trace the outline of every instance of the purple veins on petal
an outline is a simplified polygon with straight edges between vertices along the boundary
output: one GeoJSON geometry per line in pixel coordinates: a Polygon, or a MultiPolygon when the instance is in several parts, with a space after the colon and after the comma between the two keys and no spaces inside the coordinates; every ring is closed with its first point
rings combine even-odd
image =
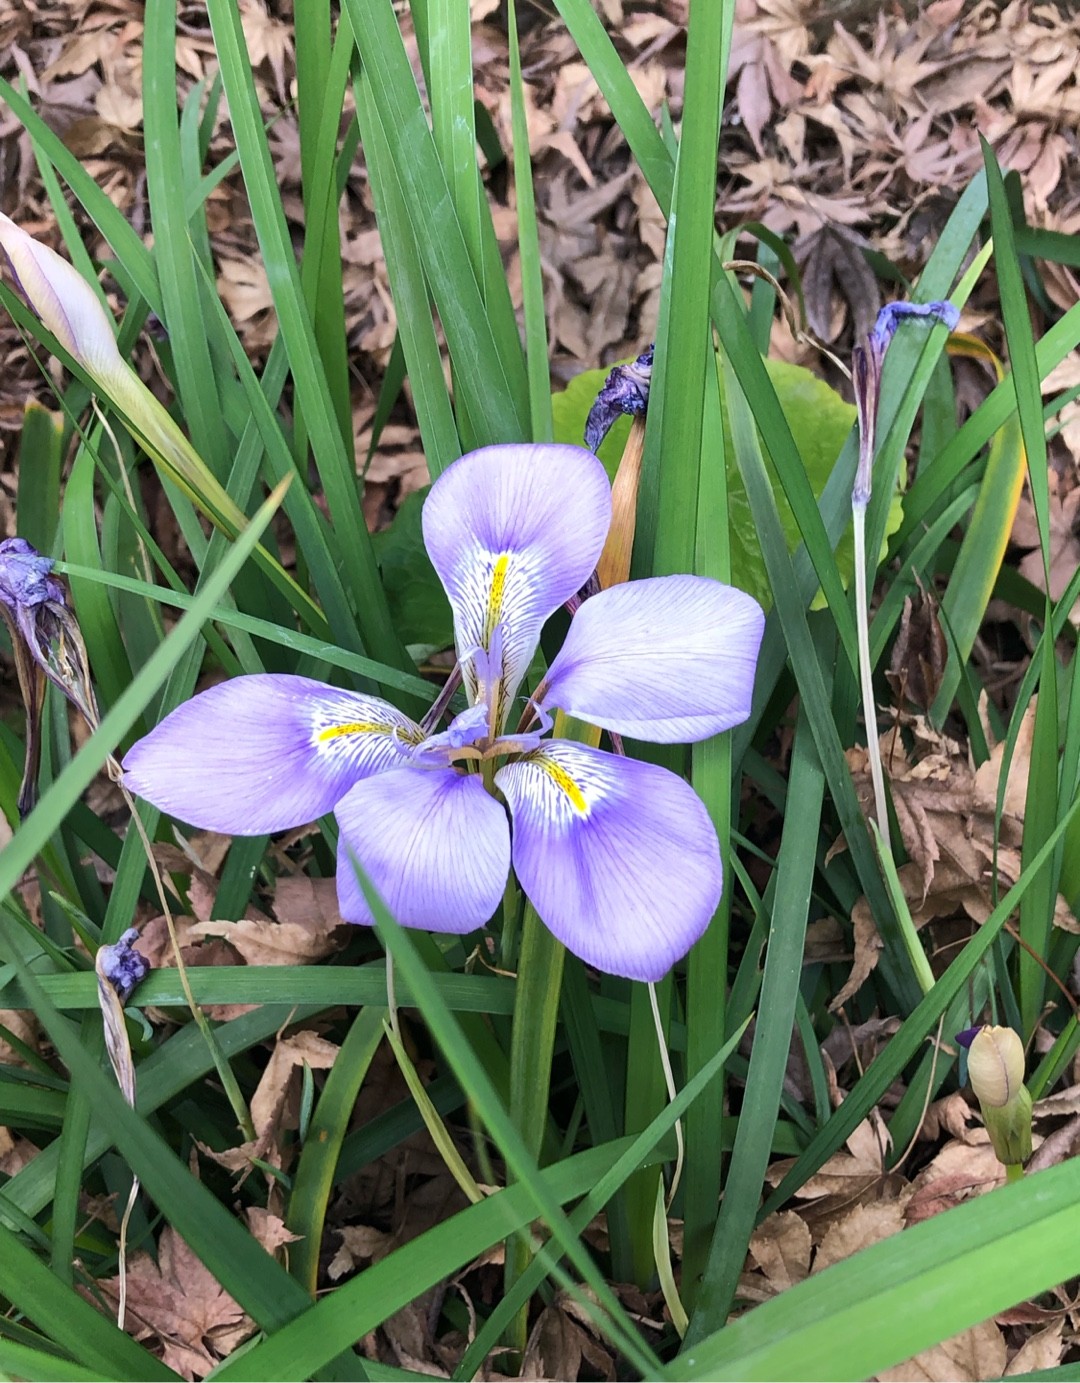
{"type": "Polygon", "coordinates": [[[707,929],[722,894],[722,870],[717,835],[703,803],[685,781],[657,765],[619,757],[576,742],[555,740],[537,752],[500,769],[494,780],[510,806],[513,826],[513,862],[516,875],[543,922],[570,951],[601,971],[637,980],[658,981],[707,929]]]}
{"type": "Polygon", "coordinates": [[[454,617],[455,641],[470,702],[477,700],[477,675],[470,656],[477,648],[490,649],[493,633],[501,624],[504,637],[502,711],[513,696],[529,664],[545,620],[582,586],[595,567],[611,521],[610,487],[601,462],[581,448],[551,444],[491,446],[468,454],[453,463],[435,482],[425,502],[422,521],[426,547],[449,598],[454,617]]]}
{"type": "Polygon", "coordinates": [[[179,706],[148,735],[135,744],[124,758],[124,781],[129,790],[178,819],[196,827],[233,835],[261,835],[299,826],[329,812],[357,781],[401,764],[402,743],[419,743],[423,734],[415,722],[381,699],[341,690],[307,678],[288,675],[260,674],[239,677],[212,687],[179,706]]]}
{"type": "Polygon", "coordinates": [[[431,770],[404,767],[358,783],[337,805],[336,815],[340,830],[337,872],[338,899],[342,918],[351,923],[372,924],[374,918],[356,876],[350,854],[354,855],[395,920],[405,926],[450,933],[465,933],[484,925],[500,905],[510,868],[510,831],[504,808],[484,790],[480,777],[448,768],[431,770]]]}
{"type": "Polygon", "coordinates": [[[707,578],[682,574],[628,582],[603,591],[582,604],[540,690],[544,708],[555,706],[590,723],[618,733],[653,742],[693,742],[740,724],[749,715],[758,654],[764,627],[764,614],[755,600],[742,591],[707,578]]]}

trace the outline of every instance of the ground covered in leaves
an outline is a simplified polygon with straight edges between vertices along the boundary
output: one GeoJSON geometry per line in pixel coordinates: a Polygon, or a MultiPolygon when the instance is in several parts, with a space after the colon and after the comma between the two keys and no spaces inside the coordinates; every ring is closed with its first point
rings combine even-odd
{"type": "MultiPolygon", "coordinates": [[[[937,0],[921,9],[793,0],[738,0],[716,210],[720,231],[756,220],[789,242],[802,275],[805,333],[777,322],[771,354],[842,381],[817,341],[845,360],[881,304],[917,275],[960,192],[981,166],[980,133],[1021,178],[1028,222],[1047,229],[1080,233],[1080,19],[1071,6],[937,0]]],[[[522,50],[556,388],[584,370],[637,354],[654,336],[665,230],[661,214],[565,29],[542,8],[522,7],[522,50]]],[[[1002,1176],[973,1103],[957,1092],[928,1107],[916,1141],[886,1173],[884,1121],[874,1118],[754,1236],[740,1289],[745,1302],[758,1302],[864,1246],[996,1185],[1002,1176]]],[[[0,0],[0,76],[27,89],[42,115],[141,233],[149,232],[141,132],[142,7],[137,0],[0,0]]],[[[967,745],[932,731],[924,718],[900,711],[881,745],[909,858],[900,879],[940,963],[991,909],[986,880],[1001,755],[973,771],[967,745]]],[[[316,963],[345,945],[331,881],[306,879],[285,851],[272,909],[232,923],[214,920],[215,881],[229,841],[198,836],[189,855],[160,846],[162,866],[189,874],[194,911],[181,936],[189,964],[316,963]]],[[[330,1218],[322,1280],[329,1285],[419,1234],[462,1202],[432,1144],[418,1136],[345,1179],[330,1218]]],[[[255,1328],[169,1228],[153,1258],[139,1254],[130,1265],[129,1308],[139,1338],[158,1341],[167,1364],[200,1378],[255,1328]]],[[[341,217],[357,455],[368,455],[378,391],[397,326],[362,158],[345,187],[341,217]]],[[[1017,1308],[883,1377],[991,1378],[1056,1365],[1080,1331],[1075,1305],[1063,1294],[1056,1303],[1017,1308]]],[[[301,1111],[302,1070],[326,1070],[338,1050],[315,1026],[270,1041],[252,1108],[256,1139],[238,1149],[200,1143],[200,1166],[249,1175],[288,1171],[301,1111]]],[[[239,176],[228,176],[210,196],[209,211],[219,290],[253,360],[264,360],[275,332],[270,293],[239,176]]],[[[239,0],[287,213],[302,214],[290,5],[239,0]]],[[[601,0],[600,9],[648,106],[679,121],[685,49],[685,0],[601,0]]],[[[876,964],[877,932],[855,907],[853,956],[834,918],[812,921],[808,956],[851,963],[851,978],[831,1003],[840,1020],[824,1047],[833,1103],[899,1024],[890,1014],[851,1027],[843,1007],[876,964]]],[[[501,1266],[492,1256],[418,1301],[365,1344],[374,1358],[443,1375],[455,1364],[455,1340],[430,1328],[451,1297],[466,1341],[472,1302],[498,1294],[501,1266]]],[[[14,534],[18,436],[27,398],[49,399],[49,384],[8,319],[0,320],[0,537],[14,534]]],[[[614,1377],[614,1362],[571,1304],[558,1298],[537,1322],[524,1377],[614,1377]]],[[[365,514],[378,529],[428,477],[407,399],[381,434],[365,476],[365,514]]],[[[1080,561],[1080,409],[1070,404],[1051,444],[1055,597],[1080,561]]],[[[55,244],[55,225],[27,140],[14,118],[0,109],[0,209],[55,244]]],[[[510,144],[507,32],[499,0],[472,0],[477,91],[503,148],[510,144]]],[[[1025,615],[996,601],[976,650],[987,684],[1006,707],[1030,649],[1025,615]]],[[[1036,1166],[1071,1156],[1080,1138],[1080,1084],[1035,1105],[1036,1166]]],[[[185,88],[212,74],[213,48],[202,5],[182,2],[178,60],[185,88]]],[[[1005,881],[1018,873],[1027,761],[1020,743],[1007,786],[998,866],[1005,881]]],[[[902,679],[916,666],[932,689],[934,650],[912,610],[895,663],[897,700],[925,704],[902,679]]],[[[490,148],[488,185],[515,292],[515,213],[506,164],[490,148]]],[[[389,1116],[408,1094],[389,1058],[365,1084],[356,1123],[389,1116]]],[[[1066,268],[1042,265],[1035,302],[1046,323],[1077,300],[1077,282],[1066,268]]],[[[1043,578],[1031,505],[1021,499],[1009,559],[1034,584],[1043,578]]],[[[960,325],[1001,355],[1003,340],[991,287],[977,289],[960,325]]],[[[985,361],[953,361],[960,407],[977,404],[994,382],[985,361]]],[[[0,1171],[11,1175],[34,1155],[28,1139],[0,1128],[0,1171]]],[[[252,1229],[269,1248],[286,1253],[288,1235],[275,1212],[251,1209],[252,1229]]],[[[146,919],[140,944],[157,965],[170,963],[163,919],[146,919]]],[[[1048,397],[1080,383],[1080,360],[1070,357],[1044,383],[1048,397]]],[[[664,1306],[627,1287],[626,1305],[646,1325],[664,1306]]],[[[31,1049],[40,1039],[22,1014],[0,1013],[0,1021],[31,1049]]],[[[208,153],[214,165],[233,148],[224,110],[208,153]]],[[[794,1099],[813,1101],[797,1052],[788,1076],[794,1099]]],[[[138,356],[145,378],[160,382],[151,333],[138,356]]],[[[869,795],[864,752],[850,752],[857,785],[869,795]]],[[[82,226],[91,253],[105,251],[92,226],[82,226]]],[[[163,530],[155,536],[175,555],[179,535],[163,530]]],[[[0,1059],[18,1063],[21,1054],[0,1042],[0,1059]]],[[[111,1207],[87,1204],[87,1217],[112,1215],[111,1207]]],[[[5,664],[4,711],[15,704],[5,664]]],[[[1058,924],[1078,926],[1063,906],[1058,924]]]]}

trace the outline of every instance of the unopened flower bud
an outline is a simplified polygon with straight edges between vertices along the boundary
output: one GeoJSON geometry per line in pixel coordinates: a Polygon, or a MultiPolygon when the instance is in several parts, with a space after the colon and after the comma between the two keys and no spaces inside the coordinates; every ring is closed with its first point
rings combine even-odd
{"type": "Polygon", "coordinates": [[[970,1083],[979,1103],[997,1157],[1005,1166],[1021,1164],[1031,1155],[1031,1096],[1023,1082],[1025,1067],[1024,1049],[1020,1037],[1012,1028],[987,1025],[958,1035],[958,1040],[968,1048],[968,1071],[970,1083]]]}
{"type": "Polygon", "coordinates": [[[0,242],[28,304],[64,348],[96,380],[124,367],[116,344],[114,324],[92,288],[72,264],[24,231],[7,217],[0,214],[0,242]]]}
{"type": "Polygon", "coordinates": [[[968,1057],[969,1081],[982,1106],[1003,1107],[1013,1099],[1023,1084],[1025,1060],[1022,1042],[1014,1030],[1006,1027],[988,1025],[981,1028],[971,1040],[968,1057]]]}

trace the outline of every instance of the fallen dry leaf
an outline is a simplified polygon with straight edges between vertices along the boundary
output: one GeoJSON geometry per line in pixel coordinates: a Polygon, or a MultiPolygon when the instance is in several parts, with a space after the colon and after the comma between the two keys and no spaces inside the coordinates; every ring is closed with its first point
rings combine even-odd
{"type": "Polygon", "coordinates": [[[1065,1322],[1059,1318],[1026,1340],[1010,1361],[1003,1376],[1010,1377],[1057,1367],[1061,1363],[1064,1350],[1063,1330],[1065,1322]]]}
{"type": "Polygon", "coordinates": [[[812,1272],[816,1273],[862,1249],[901,1231],[905,1226],[905,1209],[911,1193],[906,1188],[898,1197],[857,1205],[831,1223],[823,1236],[815,1254],[812,1272]]]}
{"type": "Polygon", "coordinates": [[[976,1383],[980,1380],[1001,1378],[1007,1358],[1005,1339],[1001,1331],[993,1321],[984,1322],[918,1355],[902,1364],[881,1372],[876,1376],[881,1383],[948,1383],[952,1379],[962,1383],[976,1383]]]}
{"type": "Polygon", "coordinates": [[[330,1069],[340,1049],[337,1045],[310,1031],[302,1031],[287,1038],[279,1038],[252,1097],[250,1111],[256,1138],[231,1149],[217,1151],[200,1142],[198,1147],[220,1165],[247,1175],[252,1168],[253,1159],[263,1160],[281,1168],[284,1159],[278,1140],[279,1133],[297,1126],[296,1096],[299,1071],[305,1064],[313,1069],[330,1069]]]}
{"type": "Polygon", "coordinates": [[[558,1299],[542,1311],[531,1332],[521,1364],[519,1377],[530,1380],[575,1379],[580,1378],[583,1363],[588,1366],[590,1374],[609,1381],[615,1378],[615,1361],[611,1354],[596,1338],[567,1312],[568,1301],[558,1299]]]}
{"type": "MultiPolygon", "coordinates": [[[[157,1263],[146,1253],[136,1253],[129,1262],[127,1277],[127,1311],[135,1339],[153,1342],[165,1364],[189,1380],[202,1378],[253,1333],[256,1326],[169,1224],[165,1226],[158,1244],[157,1263]]],[[[97,1288],[110,1304],[118,1302],[119,1278],[98,1280],[97,1288]]]]}

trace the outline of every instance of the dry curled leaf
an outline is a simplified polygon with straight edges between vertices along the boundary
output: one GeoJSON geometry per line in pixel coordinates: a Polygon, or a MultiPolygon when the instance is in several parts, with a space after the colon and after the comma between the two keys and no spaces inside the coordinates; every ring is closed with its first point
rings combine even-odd
{"type": "Polygon", "coordinates": [[[281,1167],[283,1160],[278,1134],[296,1127],[298,1112],[296,1095],[299,1083],[299,1071],[305,1064],[312,1069],[330,1069],[340,1048],[311,1031],[302,1031],[286,1038],[279,1038],[252,1097],[250,1111],[256,1138],[231,1149],[216,1151],[201,1143],[198,1147],[216,1162],[232,1170],[247,1174],[252,1168],[253,1158],[281,1167]]]}
{"type": "MultiPolygon", "coordinates": [[[[127,1304],[129,1327],[137,1340],[150,1342],[165,1364],[187,1379],[201,1379],[254,1332],[255,1325],[171,1226],[165,1226],[158,1244],[157,1262],[147,1253],[138,1253],[130,1260],[127,1277],[127,1304]]],[[[110,1305],[118,1300],[119,1278],[101,1280],[95,1285],[110,1305]]]]}

